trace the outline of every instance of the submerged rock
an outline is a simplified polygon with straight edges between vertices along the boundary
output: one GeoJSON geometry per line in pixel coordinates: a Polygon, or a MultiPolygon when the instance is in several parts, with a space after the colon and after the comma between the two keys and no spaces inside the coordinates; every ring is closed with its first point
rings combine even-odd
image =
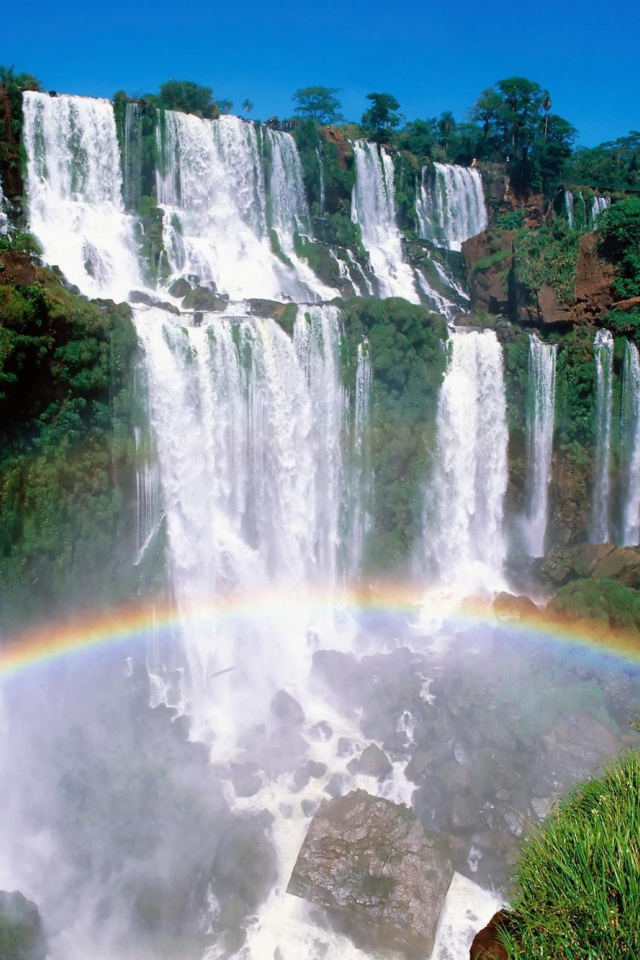
{"type": "Polygon", "coordinates": [[[188,280],[182,277],[174,281],[168,289],[169,296],[170,295],[177,298],[183,298],[191,291],[192,287],[188,280]]]}
{"type": "Polygon", "coordinates": [[[284,724],[290,724],[296,726],[301,726],[305,720],[305,715],[303,710],[299,703],[289,694],[283,690],[278,690],[272,699],[271,704],[271,710],[278,720],[284,724]]]}
{"type": "Polygon", "coordinates": [[[182,306],[185,310],[208,311],[219,311],[224,310],[227,306],[227,300],[219,296],[215,290],[207,286],[198,286],[188,292],[182,301],[182,306]]]}
{"type": "Polygon", "coordinates": [[[0,957],[4,960],[46,960],[47,946],[38,909],[34,903],[28,900],[19,891],[9,892],[0,891],[0,957]]]}
{"type": "Polygon", "coordinates": [[[425,831],[414,813],[405,807],[359,790],[322,803],[313,819],[295,865],[288,888],[289,893],[328,908],[329,918],[361,947],[382,952],[399,951],[412,958],[428,956],[433,948],[437,923],[453,873],[451,846],[446,836],[425,831]]]}
{"type": "Polygon", "coordinates": [[[392,771],[392,766],[385,753],[375,744],[370,744],[362,753],[358,762],[358,772],[362,774],[384,779],[390,775],[392,771]]]}
{"type": "Polygon", "coordinates": [[[145,305],[162,309],[179,317],[180,311],[176,306],[161,299],[151,294],[141,291],[134,290],[130,291],[128,299],[130,303],[145,305]]]}

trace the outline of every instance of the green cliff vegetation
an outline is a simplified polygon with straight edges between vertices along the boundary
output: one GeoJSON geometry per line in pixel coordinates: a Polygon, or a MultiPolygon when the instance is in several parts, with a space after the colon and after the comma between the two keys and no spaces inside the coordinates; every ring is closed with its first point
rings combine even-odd
{"type": "Polygon", "coordinates": [[[501,938],[511,958],[596,958],[600,960],[630,960],[640,955],[640,926],[637,921],[640,893],[640,753],[629,751],[613,762],[604,775],[581,785],[560,803],[541,829],[526,841],[516,868],[517,892],[501,938]]]}
{"type": "Polygon", "coordinates": [[[343,310],[343,322],[348,342],[351,346],[367,338],[372,362],[375,418],[373,429],[373,465],[375,477],[373,510],[374,522],[366,552],[370,569],[378,571],[402,571],[412,559],[424,503],[424,485],[429,463],[434,454],[437,398],[444,371],[446,328],[444,321],[423,307],[410,304],[398,298],[384,300],[358,299],[345,302],[343,310]]]}
{"type": "Polygon", "coordinates": [[[94,602],[113,600],[130,589],[124,570],[131,554],[132,438],[132,365],[136,341],[128,307],[105,301],[90,303],[71,294],[51,270],[32,268],[24,251],[24,237],[12,244],[4,237],[0,261],[0,585],[2,623],[5,628],[38,614],[48,616],[64,600],[67,605],[89,595],[94,602]],[[20,271],[17,281],[7,282],[6,273],[20,271]]]}

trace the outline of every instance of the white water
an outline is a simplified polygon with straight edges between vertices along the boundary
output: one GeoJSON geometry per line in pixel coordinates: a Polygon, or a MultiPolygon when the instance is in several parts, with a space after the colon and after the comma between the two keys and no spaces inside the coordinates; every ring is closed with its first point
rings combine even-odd
{"type": "Polygon", "coordinates": [[[609,503],[610,485],[610,461],[613,379],[613,360],[614,340],[610,331],[600,329],[596,334],[594,341],[594,353],[596,368],[596,424],[596,434],[590,530],[590,540],[594,543],[604,543],[610,541],[610,507],[609,503]]]}
{"type": "Polygon", "coordinates": [[[348,571],[352,582],[358,578],[360,571],[360,562],[364,551],[365,539],[371,524],[371,502],[373,478],[372,473],[371,426],[372,396],[372,369],[369,351],[369,343],[365,342],[357,346],[356,386],[353,403],[351,454],[352,481],[350,487],[351,498],[350,509],[350,527],[348,547],[349,560],[348,571]]]}
{"type": "Polygon", "coordinates": [[[597,229],[597,216],[605,210],[611,205],[611,201],[610,197],[594,196],[591,208],[591,224],[593,229],[597,229]]]}
{"type": "Polygon", "coordinates": [[[402,235],[396,221],[396,213],[393,159],[383,147],[361,140],[354,143],[356,166],[356,181],[352,196],[352,220],[360,225],[363,242],[379,287],[378,294],[382,297],[399,296],[413,302],[419,301],[412,268],[404,261],[402,247],[402,235]]]}
{"type": "Polygon", "coordinates": [[[555,384],[557,345],[542,343],[535,334],[530,334],[529,381],[530,403],[527,422],[527,476],[528,482],[526,528],[529,555],[533,557],[544,556],[552,462],[555,401],[555,384]]]}
{"type": "Polygon", "coordinates": [[[157,176],[158,204],[165,210],[164,237],[172,274],[195,274],[202,280],[213,280],[220,290],[236,300],[254,296],[281,299],[288,296],[298,300],[331,299],[337,292],[319,282],[308,266],[294,253],[294,232],[308,233],[308,215],[299,158],[292,137],[286,133],[277,133],[227,114],[212,122],[189,115],[166,110],[164,138],[158,129],[158,148],[164,160],[157,176]],[[278,256],[268,232],[271,228],[282,253],[278,256]],[[262,158],[263,149],[269,153],[269,167],[266,171],[262,158]]]}
{"type": "Polygon", "coordinates": [[[416,199],[416,207],[421,237],[452,250],[460,250],[463,242],[485,230],[488,224],[488,219],[481,175],[477,169],[448,164],[434,163],[433,168],[423,167],[416,199]]]}
{"type": "Polygon", "coordinates": [[[2,184],[0,180],[0,235],[6,233],[8,229],[8,218],[6,213],[5,200],[3,192],[2,184]]]}
{"type": "Polygon", "coordinates": [[[564,195],[564,202],[569,228],[574,230],[575,226],[574,203],[574,197],[572,192],[568,190],[565,190],[564,195]]]}
{"type": "Polygon", "coordinates": [[[441,583],[454,590],[458,588],[468,593],[475,588],[500,588],[503,582],[503,567],[506,555],[506,545],[503,528],[504,498],[507,486],[507,430],[502,348],[493,331],[473,332],[456,331],[451,334],[448,365],[438,401],[435,474],[428,493],[425,534],[427,556],[435,568],[441,583]]]}
{"type": "Polygon", "coordinates": [[[53,97],[35,92],[25,92],[23,96],[24,122],[24,141],[28,156],[26,181],[30,229],[41,243],[45,260],[60,267],[67,279],[88,295],[124,300],[132,288],[140,286],[133,221],[124,211],[120,157],[112,104],[107,100],[66,96],[53,97]]]}
{"type": "Polygon", "coordinates": [[[623,428],[622,439],[625,453],[626,465],[622,495],[622,544],[631,546],[640,543],[640,360],[637,346],[627,340],[624,365],[622,403],[623,428]]]}

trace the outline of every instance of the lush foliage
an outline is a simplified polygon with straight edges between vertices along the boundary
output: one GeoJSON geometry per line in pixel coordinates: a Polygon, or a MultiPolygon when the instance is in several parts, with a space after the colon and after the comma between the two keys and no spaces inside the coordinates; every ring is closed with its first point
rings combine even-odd
{"type": "Polygon", "coordinates": [[[337,123],[343,119],[340,113],[341,105],[335,94],[339,92],[339,88],[334,88],[319,86],[313,86],[299,89],[293,94],[293,99],[296,104],[295,111],[301,118],[324,125],[337,123]]]}
{"type": "Polygon", "coordinates": [[[399,112],[400,104],[393,95],[386,93],[370,93],[365,98],[371,102],[371,107],[364,112],[361,119],[361,125],[366,136],[378,142],[388,142],[391,134],[400,124],[403,118],[399,112]]]}
{"type": "Polygon", "coordinates": [[[508,931],[502,935],[511,958],[545,957],[588,958],[592,960],[630,960],[640,955],[640,925],[638,921],[640,888],[640,754],[630,751],[614,762],[603,776],[582,785],[560,803],[540,831],[526,841],[516,871],[518,891],[509,916],[508,931]]]}
{"type": "Polygon", "coordinates": [[[613,285],[616,294],[621,298],[640,296],[640,198],[629,198],[615,203],[601,214],[598,222],[601,253],[616,265],[616,275],[613,285]]]}
{"type": "Polygon", "coordinates": [[[580,147],[576,149],[566,167],[566,178],[568,182],[608,189],[640,189],[640,132],[631,130],[628,135],[592,148],[580,147]]]}
{"type": "Polygon", "coordinates": [[[210,119],[217,117],[220,113],[220,108],[217,102],[213,100],[213,88],[203,86],[191,81],[180,81],[173,79],[162,84],[155,99],[156,105],[161,108],[181,111],[210,119]]]}
{"type": "Polygon", "coordinates": [[[548,605],[547,612],[552,616],[567,620],[589,620],[595,625],[608,629],[637,632],[640,621],[640,592],[613,580],[604,579],[600,580],[585,579],[575,581],[560,589],[558,593],[548,605]]]}
{"type": "Polygon", "coordinates": [[[373,448],[375,482],[374,489],[374,528],[371,533],[367,553],[371,567],[381,571],[399,570],[410,561],[423,507],[423,488],[429,453],[435,446],[435,420],[438,392],[444,371],[446,327],[444,321],[432,315],[425,308],[395,298],[386,300],[352,300],[344,305],[343,318],[348,341],[352,345],[368,338],[373,369],[375,412],[373,448]]]}
{"type": "Polygon", "coordinates": [[[35,283],[18,287],[0,283],[0,588],[2,599],[1,621],[5,627],[38,611],[49,613],[64,596],[70,603],[82,596],[94,600],[111,597],[123,588],[121,557],[115,555],[115,544],[126,551],[131,531],[125,492],[131,483],[131,360],[136,341],[128,307],[89,303],[70,294],[49,271],[37,270],[35,283]]]}
{"type": "Polygon", "coordinates": [[[21,134],[23,121],[22,102],[22,94],[24,90],[40,90],[40,82],[30,74],[25,73],[15,74],[13,67],[0,66],[0,181],[3,185],[5,195],[12,199],[21,197],[23,190],[21,168],[23,157],[21,146],[21,134]]]}
{"type": "Polygon", "coordinates": [[[551,228],[544,226],[535,230],[522,230],[517,233],[514,242],[516,280],[533,295],[545,284],[552,286],[559,300],[569,305],[575,301],[575,279],[579,248],[579,237],[574,231],[570,231],[562,219],[555,219],[551,228]]]}

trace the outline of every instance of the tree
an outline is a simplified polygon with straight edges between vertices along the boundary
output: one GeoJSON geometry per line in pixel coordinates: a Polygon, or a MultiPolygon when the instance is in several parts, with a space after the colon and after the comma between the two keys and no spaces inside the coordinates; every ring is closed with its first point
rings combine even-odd
{"type": "Polygon", "coordinates": [[[366,99],[372,101],[372,106],[362,114],[361,124],[367,134],[378,142],[383,142],[389,139],[394,129],[398,127],[404,118],[399,112],[400,104],[393,95],[386,93],[372,93],[367,95],[366,99]]]}
{"type": "Polygon", "coordinates": [[[437,131],[437,125],[435,120],[416,120],[408,123],[400,133],[398,139],[400,147],[411,152],[423,163],[431,157],[433,149],[436,143],[437,131]]]}
{"type": "Polygon", "coordinates": [[[213,89],[190,81],[180,81],[173,79],[163,83],[160,87],[159,93],[154,99],[158,107],[189,113],[207,119],[213,119],[219,116],[222,104],[231,106],[230,101],[213,101],[213,89]]]}
{"type": "Polygon", "coordinates": [[[248,115],[254,109],[254,105],[249,99],[245,99],[242,104],[242,109],[244,113],[248,115]]]}
{"type": "Polygon", "coordinates": [[[640,295],[640,198],[628,198],[613,204],[598,217],[598,225],[599,243],[602,254],[615,265],[616,271],[613,287],[619,298],[628,298],[640,295]]]}
{"type": "Polygon", "coordinates": [[[327,125],[339,122],[345,119],[340,115],[341,103],[335,95],[341,88],[332,88],[321,86],[312,86],[305,88],[301,88],[296,91],[292,98],[296,103],[295,111],[301,118],[309,120],[321,125],[327,125]]]}
{"type": "Polygon", "coordinates": [[[443,147],[446,152],[451,139],[455,132],[457,127],[457,123],[453,114],[450,110],[442,113],[437,123],[438,129],[438,143],[443,147]]]}

